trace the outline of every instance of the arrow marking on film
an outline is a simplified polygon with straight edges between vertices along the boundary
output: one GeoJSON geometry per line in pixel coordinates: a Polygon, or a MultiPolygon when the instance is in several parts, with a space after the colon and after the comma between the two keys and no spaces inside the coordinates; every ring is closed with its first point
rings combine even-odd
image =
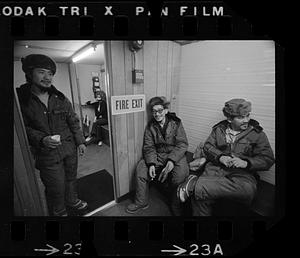
{"type": "Polygon", "coordinates": [[[56,248],[48,244],[46,245],[50,248],[52,249],[34,249],[34,251],[47,252],[51,252],[46,254],[47,255],[51,255],[57,252],[59,252],[59,249],[56,248]]]}
{"type": "Polygon", "coordinates": [[[175,245],[172,246],[178,249],[176,250],[161,250],[161,252],[171,252],[176,253],[173,255],[180,255],[186,252],[187,250],[175,245]]]}

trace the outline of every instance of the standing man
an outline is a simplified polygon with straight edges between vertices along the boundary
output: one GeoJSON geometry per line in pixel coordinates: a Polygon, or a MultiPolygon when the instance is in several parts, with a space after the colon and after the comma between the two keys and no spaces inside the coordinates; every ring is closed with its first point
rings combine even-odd
{"type": "Polygon", "coordinates": [[[257,171],[268,170],[274,163],[274,156],[267,137],[262,128],[256,120],[250,119],[251,103],[243,99],[233,99],[225,103],[223,113],[227,119],[220,122],[214,126],[210,135],[204,145],[204,152],[208,161],[202,175],[198,177],[193,175],[189,176],[184,183],[179,186],[177,193],[180,200],[184,202],[191,196],[193,216],[208,216],[212,215],[212,205],[216,199],[222,198],[234,200],[250,205],[256,193],[257,176],[257,171]]]}
{"type": "Polygon", "coordinates": [[[32,54],[21,59],[22,66],[27,82],[19,87],[17,91],[28,139],[34,153],[36,163],[36,167],[40,172],[40,176],[42,181],[45,186],[45,192],[50,215],[56,216],[67,216],[66,206],[78,211],[81,211],[87,208],[87,202],[78,199],[76,187],[77,165],[78,161],[77,154],[77,148],[78,146],[80,156],[84,154],[86,147],[84,144],[85,140],[81,131],[78,118],[74,111],[70,102],[65,96],[52,85],[52,79],[56,72],[56,64],[50,57],[38,54],[32,54]]]}
{"type": "Polygon", "coordinates": [[[135,178],[136,180],[136,190],[135,201],[127,207],[126,211],[129,213],[135,213],[141,209],[145,209],[149,206],[148,202],[149,198],[148,194],[149,190],[149,182],[152,180],[158,181],[166,186],[165,182],[170,186],[171,194],[171,210],[174,216],[181,215],[181,210],[180,203],[176,196],[176,192],[177,186],[185,180],[189,173],[189,170],[185,154],[187,150],[188,144],[187,138],[181,120],[173,113],[168,113],[168,108],[169,102],[166,101],[164,97],[153,97],[149,102],[149,106],[151,110],[153,117],[148,124],[145,130],[143,148],[143,159],[139,161],[136,170],[135,178]]]}

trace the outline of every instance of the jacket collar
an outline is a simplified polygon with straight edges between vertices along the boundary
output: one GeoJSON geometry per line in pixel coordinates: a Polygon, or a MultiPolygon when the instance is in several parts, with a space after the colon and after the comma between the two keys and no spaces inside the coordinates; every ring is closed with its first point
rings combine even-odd
{"type": "MultiPolygon", "coordinates": [[[[255,131],[260,132],[264,129],[259,125],[259,122],[253,119],[250,119],[249,123],[250,127],[251,125],[255,131]]],[[[230,123],[226,120],[222,120],[222,121],[218,123],[213,126],[213,129],[218,127],[223,129],[225,131],[229,124],[230,123]]]]}
{"type": "MultiPolygon", "coordinates": [[[[27,104],[30,100],[32,98],[32,94],[33,94],[31,91],[31,84],[27,83],[26,83],[17,88],[17,90],[19,101],[25,104],[27,104]]],[[[65,99],[65,95],[54,87],[52,84],[49,91],[50,94],[54,94],[58,96],[59,98],[63,100],[65,99]]]]}

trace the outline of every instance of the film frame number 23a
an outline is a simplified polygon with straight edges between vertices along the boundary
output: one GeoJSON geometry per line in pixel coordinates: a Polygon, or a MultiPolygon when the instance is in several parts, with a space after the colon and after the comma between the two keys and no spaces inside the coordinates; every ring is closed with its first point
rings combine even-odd
{"type": "Polygon", "coordinates": [[[204,244],[200,245],[196,244],[191,244],[189,247],[191,248],[190,251],[189,255],[197,255],[206,256],[219,254],[217,255],[223,255],[223,252],[220,244],[216,244],[214,248],[210,248],[212,247],[208,244],[204,244]]]}

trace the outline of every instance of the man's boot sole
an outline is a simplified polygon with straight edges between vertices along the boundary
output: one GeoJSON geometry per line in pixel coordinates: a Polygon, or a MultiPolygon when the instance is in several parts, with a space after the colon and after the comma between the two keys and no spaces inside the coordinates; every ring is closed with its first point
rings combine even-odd
{"type": "Polygon", "coordinates": [[[144,210],[148,208],[149,208],[149,204],[148,203],[145,207],[141,208],[138,209],[134,211],[129,211],[131,210],[126,209],[126,212],[129,213],[133,214],[138,212],[139,210],[143,209],[144,210]]]}

